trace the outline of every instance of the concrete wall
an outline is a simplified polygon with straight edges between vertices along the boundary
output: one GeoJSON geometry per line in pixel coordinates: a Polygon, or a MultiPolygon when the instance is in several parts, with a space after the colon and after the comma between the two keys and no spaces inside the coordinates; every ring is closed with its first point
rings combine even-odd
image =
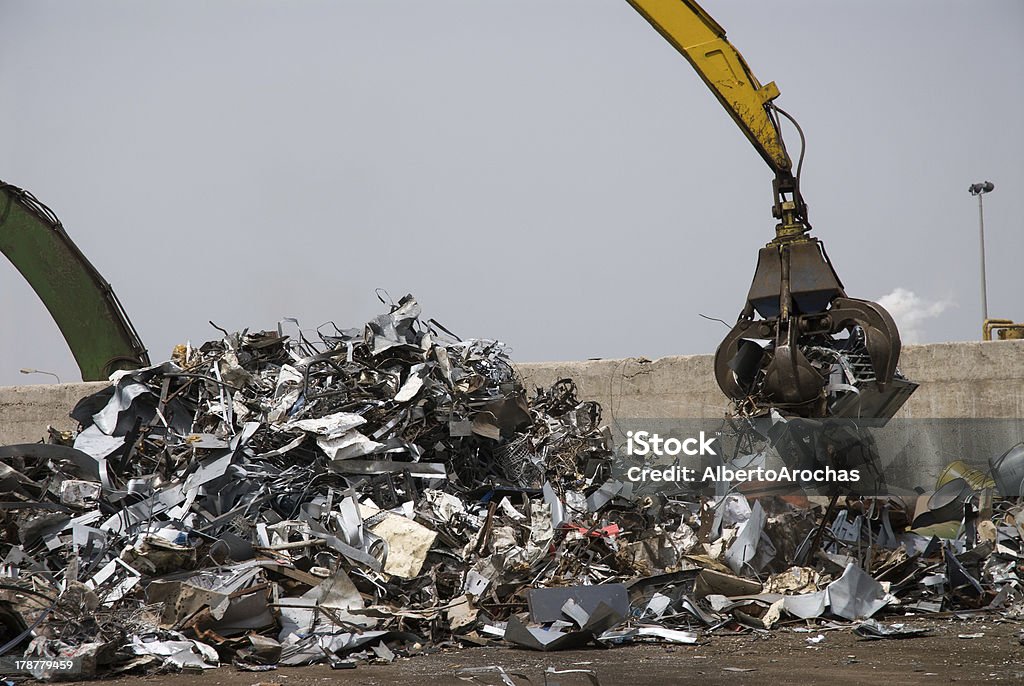
{"type": "MultiPolygon", "coordinates": [[[[723,417],[729,405],[714,379],[711,355],[667,357],[652,361],[641,358],[572,362],[526,363],[517,366],[528,386],[547,385],[561,378],[573,377],[579,389],[579,398],[600,401],[610,418],[697,418],[706,419],[723,417]]],[[[921,385],[897,416],[908,418],[1024,418],[1024,341],[981,341],[905,346],[901,355],[900,368],[904,375],[921,385]]]]}
{"type": "MultiPolygon", "coordinates": [[[[963,459],[978,466],[1024,438],[1024,340],[933,344],[904,347],[900,368],[908,377],[921,385],[896,417],[909,420],[890,433],[888,451],[904,475],[918,474],[920,483],[927,485],[950,460],[963,459]]],[[[517,365],[529,389],[571,376],[578,385],[580,398],[598,400],[604,408],[606,422],[635,419],[668,419],[715,420],[723,417],[729,406],[713,379],[711,355],[667,357],[652,361],[641,358],[573,362],[529,363],[517,365]]],[[[80,398],[103,387],[102,383],[0,387],[0,444],[38,441],[45,435],[47,424],[63,430],[73,428],[67,413],[80,398]]]]}
{"type": "Polygon", "coordinates": [[[92,382],[0,387],[0,445],[37,442],[46,435],[47,425],[63,431],[73,429],[78,425],[67,415],[81,398],[105,387],[107,382],[92,382]]]}

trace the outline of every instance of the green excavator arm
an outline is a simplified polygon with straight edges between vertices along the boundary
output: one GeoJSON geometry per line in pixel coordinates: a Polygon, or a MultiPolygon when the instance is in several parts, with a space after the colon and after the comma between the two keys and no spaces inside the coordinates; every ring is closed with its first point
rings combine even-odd
{"type": "Polygon", "coordinates": [[[0,249],[28,282],[47,308],[70,347],[85,381],[104,380],[117,369],[133,369],[149,365],[148,353],[111,287],[69,237],[56,215],[27,191],[0,180],[0,249]]]}

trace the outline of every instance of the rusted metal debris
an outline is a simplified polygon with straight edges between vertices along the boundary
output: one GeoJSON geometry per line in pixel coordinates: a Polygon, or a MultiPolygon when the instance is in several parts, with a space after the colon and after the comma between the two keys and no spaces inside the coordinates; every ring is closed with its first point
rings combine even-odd
{"type": "MultiPolygon", "coordinates": [[[[198,347],[180,346],[166,363],[115,375],[111,387],[81,400],[70,414],[82,424],[74,436],[51,435],[48,443],[0,448],[0,655],[74,667],[35,669],[40,678],[233,665],[251,671],[322,662],[340,669],[445,648],[505,642],[542,650],[648,641],[691,644],[723,631],[771,629],[795,621],[846,621],[851,627],[883,611],[1020,613],[1024,508],[1014,500],[996,500],[983,519],[961,508],[949,530],[911,530],[913,517],[898,499],[835,498],[832,506],[796,507],[773,497],[751,500],[740,494],[635,493],[610,475],[614,445],[597,403],[580,401],[570,379],[528,396],[501,342],[459,339],[422,313],[408,295],[361,329],[321,328],[315,337],[280,330],[229,334],[198,347]]],[[[892,634],[872,623],[861,633],[892,634]]]]}

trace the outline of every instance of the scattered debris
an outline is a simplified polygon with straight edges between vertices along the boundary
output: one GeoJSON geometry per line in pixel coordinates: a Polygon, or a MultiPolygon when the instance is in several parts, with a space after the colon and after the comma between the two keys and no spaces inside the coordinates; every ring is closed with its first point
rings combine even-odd
{"type": "Polygon", "coordinates": [[[499,679],[502,686],[518,686],[523,683],[528,684],[533,683],[526,674],[518,672],[510,672],[501,666],[494,665],[485,667],[466,667],[456,670],[455,676],[461,680],[476,684],[485,685],[492,682],[483,680],[493,675],[499,679]]]}
{"type": "Polygon", "coordinates": [[[900,623],[885,625],[874,620],[865,620],[854,628],[854,633],[860,637],[873,640],[882,639],[904,639],[924,636],[930,633],[929,628],[912,628],[900,623]]]}

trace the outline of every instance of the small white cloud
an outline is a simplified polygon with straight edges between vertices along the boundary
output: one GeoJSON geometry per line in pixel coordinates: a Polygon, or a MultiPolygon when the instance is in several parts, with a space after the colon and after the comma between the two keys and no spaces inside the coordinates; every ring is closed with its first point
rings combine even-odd
{"type": "Polygon", "coordinates": [[[902,288],[897,288],[880,298],[876,301],[891,314],[899,329],[902,343],[918,343],[922,341],[922,327],[925,322],[938,316],[955,303],[949,300],[932,301],[921,297],[912,291],[902,288]]]}

